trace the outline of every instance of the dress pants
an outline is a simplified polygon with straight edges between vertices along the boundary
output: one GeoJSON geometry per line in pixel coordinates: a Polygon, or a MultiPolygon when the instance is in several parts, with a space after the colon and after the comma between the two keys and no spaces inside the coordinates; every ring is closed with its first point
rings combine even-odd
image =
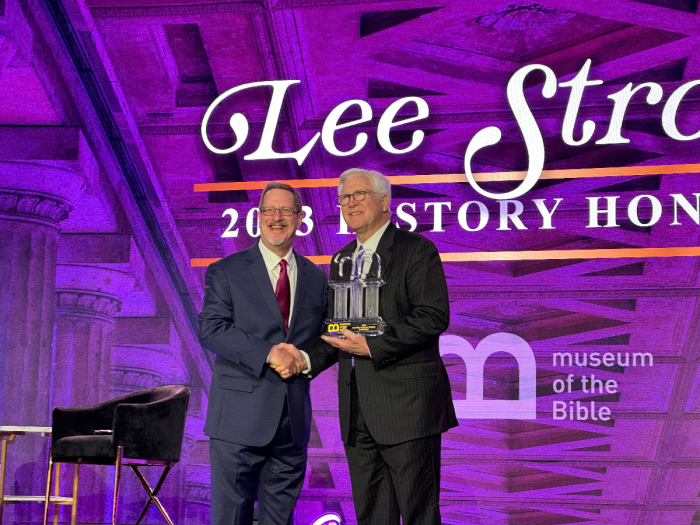
{"type": "Polygon", "coordinates": [[[354,369],[351,374],[351,409],[350,438],[345,447],[350,473],[354,504],[358,525],[399,525],[401,516],[403,525],[441,525],[439,506],[441,441],[441,434],[430,436],[393,445],[382,445],[375,442],[366,424],[358,398],[354,369]]]}
{"type": "Polygon", "coordinates": [[[291,525],[293,510],[302,487],[305,474],[307,454],[306,447],[294,447],[288,410],[286,401],[277,431],[273,439],[268,445],[261,447],[246,446],[215,439],[210,439],[211,487],[211,525],[251,525],[253,521],[254,500],[257,492],[259,505],[258,512],[258,525],[291,525]]]}

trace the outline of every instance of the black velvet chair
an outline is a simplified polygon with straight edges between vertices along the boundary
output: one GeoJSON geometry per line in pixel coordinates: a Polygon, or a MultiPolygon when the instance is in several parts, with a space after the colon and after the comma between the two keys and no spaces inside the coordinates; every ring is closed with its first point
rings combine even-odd
{"type": "MultiPolygon", "coordinates": [[[[122,465],[130,466],[148,494],[149,499],[136,523],[142,520],[151,504],[155,504],[168,523],[172,525],[172,521],[156,496],[170,471],[180,458],[190,391],[187,387],[178,385],[167,385],[140,391],[87,407],[73,408],[54,408],[52,419],[52,443],[47,476],[47,489],[43,524],[47,524],[49,507],[52,503],[49,489],[56,464],[65,463],[76,463],[76,478],[79,464],[115,465],[115,477],[112,516],[112,524],[116,524],[121,470],[122,465]],[[137,467],[142,466],[161,466],[166,467],[153,490],[137,467]]],[[[72,496],[77,499],[77,478],[72,496]]],[[[72,522],[76,518],[73,511],[72,522]]]]}

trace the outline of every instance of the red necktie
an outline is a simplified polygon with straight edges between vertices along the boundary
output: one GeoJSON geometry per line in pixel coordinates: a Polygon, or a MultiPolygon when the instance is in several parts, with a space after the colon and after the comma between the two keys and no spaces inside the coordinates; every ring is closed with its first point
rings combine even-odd
{"type": "Polygon", "coordinates": [[[283,259],[280,262],[280,272],[276,287],[275,293],[280,310],[284,319],[285,333],[288,331],[288,326],[291,300],[290,285],[287,270],[287,261],[283,259]]]}

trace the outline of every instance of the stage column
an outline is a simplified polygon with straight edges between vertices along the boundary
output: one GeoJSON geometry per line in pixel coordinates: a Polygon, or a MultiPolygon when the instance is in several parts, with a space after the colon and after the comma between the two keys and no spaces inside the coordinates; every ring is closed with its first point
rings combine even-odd
{"type": "Polygon", "coordinates": [[[57,242],[60,222],[67,218],[72,208],[67,201],[58,196],[30,191],[0,188],[0,345],[4,350],[0,355],[0,372],[2,399],[0,406],[0,421],[4,424],[29,425],[50,425],[49,404],[51,377],[57,242]]]}
{"type": "Polygon", "coordinates": [[[114,325],[114,315],[120,311],[121,301],[115,296],[98,291],[68,289],[56,290],[56,344],[54,379],[54,406],[85,406],[104,401],[109,398],[111,342],[111,335],[114,325]]]}
{"type": "MultiPolygon", "coordinates": [[[[64,221],[69,224],[74,203],[84,193],[85,179],[79,162],[50,161],[51,144],[59,143],[72,150],[78,148],[78,135],[75,130],[62,128],[48,139],[41,142],[40,137],[47,128],[35,127],[36,134],[25,137],[26,142],[38,144],[47,154],[35,159],[19,146],[16,152],[25,158],[9,161],[1,160],[0,165],[0,396],[0,423],[20,425],[50,425],[51,377],[53,347],[54,311],[58,244],[64,221]]],[[[23,462],[41,460],[34,452],[27,449],[22,452],[23,462]]],[[[31,440],[24,439],[23,444],[17,443],[12,457],[31,440]]],[[[8,476],[12,476],[12,461],[8,461],[8,476]]],[[[45,441],[36,441],[41,450],[45,449],[45,441]]],[[[37,479],[43,481],[44,475],[37,472],[37,479]]]]}
{"type": "MultiPolygon", "coordinates": [[[[120,311],[121,301],[116,296],[102,292],[69,288],[64,288],[56,290],[55,330],[54,393],[53,406],[86,406],[109,399],[111,339],[114,323],[114,315],[120,311]]],[[[80,470],[80,481],[78,522],[105,522],[105,512],[111,511],[111,506],[107,504],[105,486],[113,476],[113,468],[90,465],[83,465],[80,470]]],[[[69,473],[63,484],[63,491],[71,492],[72,481],[69,473]]],[[[64,509],[62,519],[68,519],[68,509],[64,509]]],[[[105,270],[106,279],[110,270],[105,270]]]]}
{"type": "MultiPolygon", "coordinates": [[[[50,406],[57,240],[60,234],[60,223],[67,219],[72,208],[67,199],[50,193],[4,186],[0,192],[0,424],[50,426],[50,406]]],[[[5,488],[8,494],[43,494],[46,466],[47,439],[39,436],[19,437],[10,447],[5,488]]],[[[7,507],[4,513],[5,520],[28,518],[30,510],[26,504],[7,507]]],[[[8,183],[5,171],[0,168],[0,179],[8,183]]]]}

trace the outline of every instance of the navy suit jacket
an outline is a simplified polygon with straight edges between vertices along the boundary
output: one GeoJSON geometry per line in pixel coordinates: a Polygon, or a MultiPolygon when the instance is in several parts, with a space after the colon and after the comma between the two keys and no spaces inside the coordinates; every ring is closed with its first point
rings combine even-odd
{"type": "Polygon", "coordinates": [[[297,268],[297,278],[293,311],[289,324],[289,332],[285,334],[284,323],[258,243],[248,249],[233,254],[210,265],[207,270],[203,310],[199,317],[200,325],[199,338],[202,346],[216,354],[205,428],[205,432],[209,437],[247,446],[265,446],[273,439],[281,418],[284,401],[287,395],[294,444],[300,448],[308,444],[311,418],[311,408],[308,379],[299,375],[285,381],[265,362],[272,346],[281,342],[288,342],[302,349],[305,343],[320,333],[327,308],[327,275],[307,259],[294,252],[297,268]]]}

